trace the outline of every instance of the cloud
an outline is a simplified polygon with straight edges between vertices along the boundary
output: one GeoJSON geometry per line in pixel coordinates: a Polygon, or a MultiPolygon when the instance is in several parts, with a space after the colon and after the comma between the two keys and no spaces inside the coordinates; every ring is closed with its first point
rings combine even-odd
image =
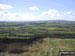
{"type": "Polygon", "coordinates": [[[0,21],[32,21],[33,20],[34,22],[35,19],[38,20],[38,16],[33,15],[35,14],[27,13],[23,14],[19,13],[15,13],[5,12],[0,12],[0,21]]]}
{"type": "Polygon", "coordinates": [[[9,21],[16,20],[16,15],[18,14],[14,13],[4,12],[0,12],[0,21],[9,21]]]}
{"type": "Polygon", "coordinates": [[[66,20],[70,20],[70,21],[74,20],[75,22],[75,12],[71,11],[66,12],[64,13],[64,17],[66,20]]]}
{"type": "Polygon", "coordinates": [[[4,4],[0,4],[0,8],[3,9],[9,9],[14,8],[10,5],[4,4]]]}
{"type": "Polygon", "coordinates": [[[74,13],[71,11],[67,11],[69,12],[64,13],[64,15],[69,15],[74,13]]]}
{"type": "Polygon", "coordinates": [[[41,17],[50,19],[54,19],[63,17],[63,15],[58,12],[58,11],[54,9],[50,9],[47,11],[43,11],[45,12],[41,13],[41,17]]]}
{"type": "Polygon", "coordinates": [[[75,14],[72,10],[72,12],[68,11],[69,12],[63,12],[63,13],[57,10],[53,9],[48,9],[50,10],[44,11],[41,13],[36,15],[31,13],[18,13],[4,12],[0,12],[0,21],[30,21],[43,20],[75,20],[75,14]],[[65,13],[66,13],[66,14],[65,15],[65,13]]]}
{"type": "Polygon", "coordinates": [[[33,7],[29,7],[29,10],[35,11],[40,9],[36,6],[31,6],[33,7]]]}
{"type": "Polygon", "coordinates": [[[45,11],[40,15],[44,17],[45,16],[49,15],[50,16],[55,16],[53,15],[58,14],[56,10],[54,8],[53,10],[49,9],[48,11],[45,11]]]}
{"type": "Polygon", "coordinates": [[[70,19],[75,20],[75,13],[74,15],[73,11],[70,11],[62,13],[59,11],[54,9],[50,9],[41,13],[41,18],[48,20],[72,20],[70,19]]]}

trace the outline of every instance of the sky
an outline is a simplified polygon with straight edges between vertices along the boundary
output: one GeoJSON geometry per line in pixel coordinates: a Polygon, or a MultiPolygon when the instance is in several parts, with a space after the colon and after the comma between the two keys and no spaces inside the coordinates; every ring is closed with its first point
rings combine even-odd
{"type": "Polygon", "coordinates": [[[34,21],[49,20],[62,20],[75,21],[75,0],[0,0],[0,21],[34,21]]]}

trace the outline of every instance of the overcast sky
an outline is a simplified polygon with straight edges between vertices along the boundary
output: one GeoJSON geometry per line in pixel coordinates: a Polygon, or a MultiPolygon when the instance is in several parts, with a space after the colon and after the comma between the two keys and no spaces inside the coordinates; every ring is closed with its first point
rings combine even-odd
{"type": "Polygon", "coordinates": [[[75,0],[0,0],[0,21],[30,21],[45,20],[68,20],[75,21],[75,0]]]}

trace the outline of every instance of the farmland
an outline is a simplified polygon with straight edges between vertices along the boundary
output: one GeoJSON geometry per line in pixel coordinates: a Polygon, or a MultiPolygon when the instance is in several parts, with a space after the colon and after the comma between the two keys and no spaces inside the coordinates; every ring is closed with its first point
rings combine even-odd
{"type": "Polygon", "coordinates": [[[46,22],[39,23],[41,22],[31,23],[33,22],[26,23],[22,22],[24,23],[20,22],[0,22],[0,56],[58,56],[58,54],[59,50],[68,51],[75,51],[75,26],[74,22],[70,23],[72,22],[65,23],[65,22],[63,23],[57,22],[53,22],[51,23],[48,22],[44,23],[46,22]]]}

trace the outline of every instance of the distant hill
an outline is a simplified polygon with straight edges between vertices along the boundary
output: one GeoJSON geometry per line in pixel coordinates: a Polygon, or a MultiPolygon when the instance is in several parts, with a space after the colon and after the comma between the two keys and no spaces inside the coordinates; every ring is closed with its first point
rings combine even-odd
{"type": "Polygon", "coordinates": [[[32,23],[32,24],[36,23],[40,23],[43,24],[41,23],[45,24],[49,24],[47,23],[54,24],[60,24],[71,25],[75,25],[75,21],[71,21],[61,20],[45,20],[41,21],[0,21],[0,23],[7,23],[5,22],[12,23],[32,23]]]}

